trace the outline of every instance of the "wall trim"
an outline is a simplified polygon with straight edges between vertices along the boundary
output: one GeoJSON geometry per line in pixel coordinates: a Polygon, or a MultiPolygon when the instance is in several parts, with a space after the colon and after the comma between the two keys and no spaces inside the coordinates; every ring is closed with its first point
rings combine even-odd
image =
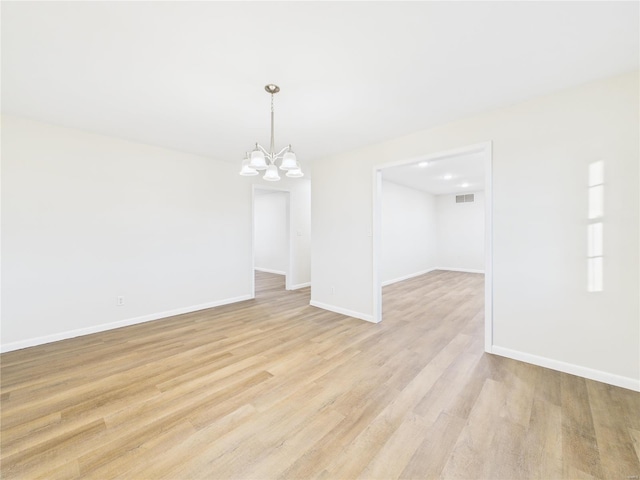
{"type": "Polygon", "coordinates": [[[423,275],[430,272],[439,269],[435,267],[428,269],[409,274],[404,276],[382,282],[382,287],[386,286],[406,280],[412,278],[423,275]]]}
{"type": "Polygon", "coordinates": [[[147,322],[210,308],[243,301],[255,298],[253,295],[248,294],[240,296],[215,301],[171,310],[150,314],[93,326],[52,334],[0,345],[0,353],[7,352],[44,344],[110,330],[123,327],[147,322]]]}
{"type": "Polygon", "coordinates": [[[257,271],[268,273],[276,274],[281,275],[286,275],[286,272],[284,271],[271,269],[265,268],[254,267],[254,270],[257,271]]]}
{"type": "Polygon", "coordinates": [[[449,267],[438,267],[433,270],[453,271],[456,272],[475,273],[479,273],[484,274],[485,272],[484,270],[474,269],[457,268],[449,267]]]}
{"type": "Polygon", "coordinates": [[[294,290],[309,287],[311,284],[311,282],[307,282],[303,283],[290,286],[290,290],[294,290]]]}
{"type": "Polygon", "coordinates": [[[319,308],[351,317],[367,321],[373,323],[379,323],[374,321],[373,315],[359,312],[328,304],[311,300],[309,305],[319,308]]]}
{"type": "Polygon", "coordinates": [[[640,392],[640,379],[636,379],[589,368],[523,352],[494,345],[492,347],[492,353],[500,356],[517,360],[562,372],[620,387],[640,392]]]}

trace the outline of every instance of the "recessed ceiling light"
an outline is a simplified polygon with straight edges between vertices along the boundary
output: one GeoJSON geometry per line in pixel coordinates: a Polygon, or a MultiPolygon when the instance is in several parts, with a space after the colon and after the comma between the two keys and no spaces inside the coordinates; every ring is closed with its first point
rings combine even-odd
{"type": "Polygon", "coordinates": [[[418,167],[419,167],[423,168],[428,166],[429,164],[429,162],[428,161],[424,161],[419,163],[418,162],[418,167]]]}
{"type": "Polygon", "coordinates": [[[465,188],[469,187],[469,183],[465,182],[466,183],[462,183],[460,186],[463,188],[465,188]]]}
{"type": "Polygon", "coordinates": [[[453,177],[453,175],[451,174],[446,174],[442,177],[446,180],[451,180],[453,177]]]}

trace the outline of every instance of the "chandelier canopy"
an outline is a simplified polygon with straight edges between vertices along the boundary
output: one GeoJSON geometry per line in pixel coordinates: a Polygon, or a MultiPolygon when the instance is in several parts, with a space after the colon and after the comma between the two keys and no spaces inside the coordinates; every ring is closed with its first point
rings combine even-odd
{"type": "Polygon", "coordinates": [[[274,95],[280,91],[279,86],[272,84],[268,84],[264,88],[271,96],[271,130],[270,149],[268,151],[258,143],[250,154],[247,152],[243,161],[240,175],[245,176],[257,176],[259,171],[266,170],[263,179],[269,181],[279,181],[278,165],[276,165],[276,161],[280,161],[279,169],[285,171],[287,177],[298,178],[304,175],[294,153],[289,145],[276,153],[274,146],[274,95]]]}

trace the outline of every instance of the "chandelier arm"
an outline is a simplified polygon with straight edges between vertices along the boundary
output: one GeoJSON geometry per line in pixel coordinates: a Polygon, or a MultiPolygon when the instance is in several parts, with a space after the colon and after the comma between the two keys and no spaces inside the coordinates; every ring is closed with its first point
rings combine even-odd
{"type": "Polygon", "coordinates": [[[286,151],[290,149],[290,146],[286,146],[281,150],[274,156],[274,159],[278,159],[282,157],[285,152],[286,151]]]}
{"type": "Polygon", "coordinates": [[[257,146],[265,155],[265,156],[269,157],[272,155],[267,150],[258,143],[257,142],[257,146]]]}

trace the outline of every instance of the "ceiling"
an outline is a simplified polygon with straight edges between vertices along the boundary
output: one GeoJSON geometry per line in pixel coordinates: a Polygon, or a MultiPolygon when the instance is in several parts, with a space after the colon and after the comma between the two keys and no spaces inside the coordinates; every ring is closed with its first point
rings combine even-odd
{"type": "Polygon", "coordinates": [[[437,195],[470,192],[476,192],[484,190],[484,155],[480,153],[467,154],[444,158],[427,162],[417,162],[412,164],[386,168],[382,170],[382,179],[388,181],[437,195]]]}
{"type": "Polygon", "coordinates": [[[638,69],[639,2],[151,2],[50,2],[2,2],[2,111],[7,113],[229,161],[239,161],[255,141],[269,145],[269,95],[262,90],[266,83],[276,83],[283,89],[275,96],[276,148],[291,142],[300,160],[313,160],[589,81],[638,69]]]}

